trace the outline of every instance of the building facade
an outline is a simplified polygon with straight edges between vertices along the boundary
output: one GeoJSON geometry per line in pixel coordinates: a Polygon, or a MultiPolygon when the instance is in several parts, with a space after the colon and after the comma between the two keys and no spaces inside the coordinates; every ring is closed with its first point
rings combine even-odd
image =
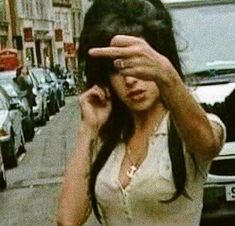
{"type": "Polygon", "coordinates": [[[54,35],[53,31],[54,21],[52,10],[53,10],[51,0],[46,1],[40,0],[9,0],[11,11],[11,19],[15,18],[14,22],[12,22],[13,47],[17,49],[21,58],[21,62],[28,65],[49,66],[53,65],[53,41],[54,35]]]}
{"type": "Polygon", "coordinates": [[[59,64],[61,67],[65,67],[70,70],[72,70],[75,66],[75,48],[73,40],[72,24],[71,17],[71,11],[72,5],[71,0],[53,0],[53,6],[55,18],[55,27],[54,25],[55,33],[55,64],[59,64]]]}
{"type": "Polygon", "coordinates": [[[78,65],[77,60],[77,51],[79,47],[79,38],[83,23],[85,13],[91,2],[87,0],[15,0],[0,0],[0,50],[4,48],[15,48],[18,53],[20,63],[32,66],[54,67],[55,65],[59,65],[72,71],[77,70],[78,65]]]}
{"type": "Polygon", "coordinates": [[[0,50],[7,48],[8,48],[12,47],[12,38],[10,26],[11,25],[10,16],[10,10],[8,2],[8,0],[0,0],[0,50]]]}

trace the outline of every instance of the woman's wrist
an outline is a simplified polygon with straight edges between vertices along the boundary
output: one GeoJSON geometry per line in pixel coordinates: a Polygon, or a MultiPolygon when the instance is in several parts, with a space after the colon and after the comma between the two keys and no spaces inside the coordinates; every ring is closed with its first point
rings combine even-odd
{"type": "Polygon", "coordinates": [[[93,126],[91,126],[85,123],[81,122],[80,126],[79,127],[79,135],[81,135],[89,139],[90,138],[92,140],[97,139],[98,135],[98,129],[93,126]]]}

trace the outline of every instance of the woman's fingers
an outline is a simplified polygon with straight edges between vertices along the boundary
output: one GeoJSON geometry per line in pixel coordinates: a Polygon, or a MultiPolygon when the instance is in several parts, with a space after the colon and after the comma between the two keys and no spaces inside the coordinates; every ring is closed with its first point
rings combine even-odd
{"type": "Polygon", "coordinates": [[[155,81],[165,79],[165,74],[169,74],[169,70],[172,70],[172,66],[169,60],[161,54],[155,50],[143,39],[139,37],[130,36],[122,35],[118,35],[113,38],[109,47],[98,48],[90,49],[89,52],[90,55],[96,57],[108,57],[113,59],[114,67],[118,69],[119,73],[125,76],[131,76],[136,77],[140,79],[147,80],[153,80],[155,81]]]}
{"type": "Polygon", "coordinates": [[[110,46],[122,47],[126,47],[131,46],[135,44],[137,44],[143,41],[143,39],[138,37],[125,35],[117,35],[113,37],[110,43],[110,46]]]}
{"type": "Polygon", "coordinates": [[[114,59],[120,58],[124,58],[131,57],[137,55],[141,52],[139,48],[140,45],[144,40],[140,38],[132,36],[122,35],[117,35],[111,40],[110,47],[93,48],[89,50],[89,54],[92,56],[97,57],[108,57],[114,59]]]}
{"type": "Polygon", "coordinates": [[[122,70],[127,69],[138,66],[139,65],[143,64],[143,59],[141,59],[141,57],[136,56],[138,57],[126,58],[120,58],[116,59],[113,61],[114,67],[118,69],[118,70],[122,70]]]}
{"type": "Polygon", "coordinates": [[[94,57],[106,57],[114,59],[122,57],[126,57],[130,55],[130,50],[124,47],[102,47],[100,48],[93,48],[89,50],[89,54],[94,57]]]}
{"type": "Polygon", "coordinates": [[[107,90],[107,87],[105,90],[105,88],[103,89],[96,85],[95,84],[92,88],[80,95],[80,102],[93,102],[93,104],[106,104],[107,100],[109,99],[110,95],[107,90]]]}

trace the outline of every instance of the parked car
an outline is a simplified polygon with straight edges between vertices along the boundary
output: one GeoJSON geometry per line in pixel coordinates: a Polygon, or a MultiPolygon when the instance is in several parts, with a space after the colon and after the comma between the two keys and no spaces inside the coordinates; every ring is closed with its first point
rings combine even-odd
{"type": "Polygon", "coordinates": [[[32,68],[30,71],[31,76],[34,77],[35,80],[37,80],[38,86],[40,89],[44,90],[47,94],[47,105],[50,115],[52,115],[59,111],[59,105],[56,94],[56,88],[53,83],[53,80],[48,76],[48,72],[47,69],[41,68],[32,68]]]}
{"type": "Polygon", "coordinates": [[[18,164],[17,158],[20,154],[25,152],[25,142],[22,127],[22,113],[20,109],[21,107],[18,101],[12,101],[0,88],[0,132],[1,130],[0,137],[0,142],[2,155],[4,164],[7,169],[10,168],[16,167],[18,164]]]}
{"type": "Polygon", "coordinates": [[[68,71],[64,71],[63,76],[62,75],[59,79],[59,81],[62,85],[64,90],[65,96],[74,95],[77,93],[77,88],[76,84],[75,75],[72,73],[68,71]]]}
{"type": "Polygon", "coordinates": [[[212,71],[208,70],[195,73],[194,74],[197,78],[193,83],[191,79],[191,84],[193,84],[192,89],[199,101],[207,112],[217,114],[222,120],[226,126],[227,140],[220,154],[212,162],[208,177],[204,187],[204,208],[202,221],[207,225],[210,221],[217,222],[220,220],[221,222],[231,220],[233,223],[235,219],[235,60],[233,67],[229,67],[226,69],[218,69],[212,71]]]}
{"type": "Polygon", "coordinates": [[[38,80],[29,71],[29,75],[28,75],[30,80],[33,85],[33,92],[36,97],[35,102],[36,100],[36,106],[33,106],[33,116],[34,122],[41,125],[45,125],[47,120],[49,120],[49,115],[48,102],[49,98],[48,94],[46,90],[42,88],[38,80]]]}
{"type": "MultiPolygon", "coordinates": [[[[5,167],[4,165],[1,150],[0,153],[0,191],[4,191],[2,190],[6,189],[7,185],[7,181],[6,176],[5,167]]],[[[1,149],[1,145],[0,147],[1,149]]]]}
{"type": "Polygon", "coordinates": [[[56,89],[56,93],[58,102],[59,102],[59,106],[61,107],[65,105],[65,97],[63,85],[61,83],[54,72],[50,71],[49,70],[49,75],[53,81],[55,85],[56,89]]]}
{"type": "Polygon", "coordinates": [[[9,97],[12,101],[16,101],[18,102],[20,106],[19,109],[22,113],[22,127],[25,140],[25,141],[29,141],[33,139],[34,135],[35,135],[33,118],[31,118],[32,114],[31,113],[31,109],[28,103],[27,97],[26,96],[26,92],[19,91],[16,86],[12,80],[0,80],[0,87],[9,97]]]}
{"type": "MultiPolygon", "coordinates": [[[[226,97],[232,94],[235,87],[234,77],[235,79],[235,39],[233,38],[235,33],[235,0],[216,0],[212,1],[208,0],[163,0],[172,15],[173,19],[175,35],[182,62],[183,69],[186,76],[186,82],[190,85],[197,97],[200,103],[204,103],[203,105],[208,111],[208,106],[215,109],[219,104],[224,102],[226,97]]],[[[202,216],[202,224],[207,226],[212,225],[224,225],[229,218],[230,223],[225,225],[234,225],[235,219],[235,141],[232,134],[235,134],[234,119],[231,114],[235,115],[234,109],[219,109],[222,111],[226,111],[230,119],[228,120],[223,119],[227,127],[228,137],[230,137],[226,142],[219,156],[214,159],[211,166],[208,177],[204,186],[204,206],[202,216]]],[[[213,112],[220,116],[218,111],[213,112]]]]}

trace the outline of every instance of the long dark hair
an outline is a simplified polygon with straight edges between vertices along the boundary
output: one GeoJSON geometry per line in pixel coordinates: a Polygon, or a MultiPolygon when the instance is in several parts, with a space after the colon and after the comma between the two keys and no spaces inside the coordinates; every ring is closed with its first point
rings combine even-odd
{"type": "MultiPolygon", "coordinates": [[[[80,45],[78,55],[80,64],[84,66],[85,73],[88,88],[95,84],[102,86],[109,86],[112,96],[112,112],[107,122],[102,129],[100,136],[102,137],[103,144],[95,161],[91,168],[90,181],[90,190],[93,209],[99,221],[100,219],[95,192],[96,177],[106,162],[111,153],[121,138],[125,143],[129,140],[133,133],[134,129],[134,125],[132,116],[126,107],[118,98],[113,91],[110,82],[109,76],[115,71],[112,60],[107,58],[93,58],[88,55],[88,50],[93,47],[100,47],[109,46],[111,39],[118,34],[124,34],[142,37],[157,51],[168,58],[183,79],[180,62],[172,29],[172,21],[170,15],[162,3],[158,0],[95,0],[93,4],[86,14],[83,30],[80,37],[80,45]]],[[[168,141],[170,158],[172,163],[172,170],[176,191],[174,195],[170,200],[166,200],[166,202],[175,200],[182,194],[184,194],[184,190],[186,179],[186,171],[184,158],[182,144],[172,120],[171,121],[169,131],[169,137],[168,141]]]]}

